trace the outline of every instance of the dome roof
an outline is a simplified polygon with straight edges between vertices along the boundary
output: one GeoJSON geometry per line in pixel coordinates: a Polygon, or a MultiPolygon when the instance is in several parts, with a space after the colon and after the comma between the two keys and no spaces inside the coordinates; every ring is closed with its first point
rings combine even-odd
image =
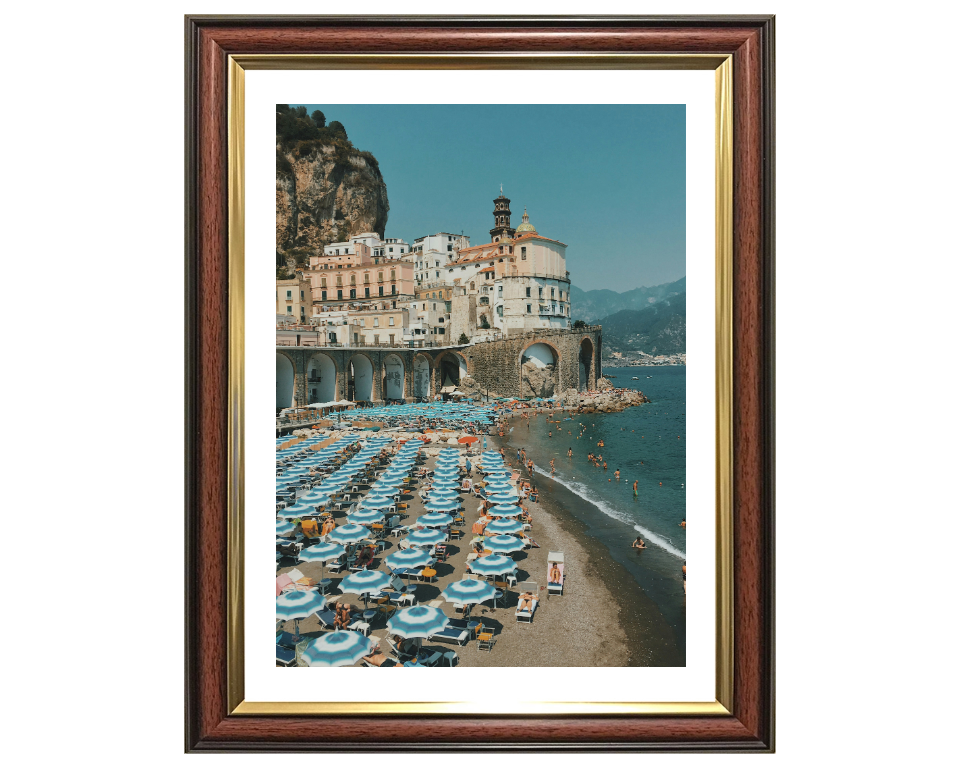
{"type": "Polygon", "coordinates": [[[522,218],[522,222],[515,230],[517,234],[524,233],[535,233],[537,232],[534,226],[529,221],[529,217],[525,209],[522,218]]]}

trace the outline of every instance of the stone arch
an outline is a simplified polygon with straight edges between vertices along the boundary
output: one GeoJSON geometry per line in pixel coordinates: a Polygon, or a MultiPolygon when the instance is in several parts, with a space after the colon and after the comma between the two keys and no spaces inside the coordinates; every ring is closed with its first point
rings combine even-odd
{"type": "Polygon", "coordinates": [[[522,398],[535,397],[550,397],[557,393],[558,388],[560,355],[558,349],[551,344],[541,341],[537,341],[530,344],[521,352],[519,361],[520,379],[520,392],[522,398]]]}
{"type": "Polygon", "coordinates": [[[467,361],[461,354],[451,351],[446,351],[437,358],[435,369],[437,376],[438,388],[451,385],[455,386],[459,385],[460,381],[468,375],[467,361]]]}
{"type": "Polygon", "coordinates": [[[307,362],[307,398],[309,403],[337,401],[337,367],[335,362],[329,355],[322,353],[314,353],[307,362]]]}
{"type": "Polygon", "coordinates": [[[349,358],[347,373],[348,377],[348,400],[356,402],[373,400],[374,366],[368,355],[357,353],[349,358]]]}
{"type": "Polygon", "coordinates": [[[276,411],[293,406],[295,382],[295,366],[293,360],[285,354],[277,351],[276,356],[276,411]]]}
{"type": "Polygon", "coordinates": [[[405,367],[403,361],[399,355],[390,353],[384,357],[382,363],[383,374],[382,391],[384,400],[402,400],[404,396],[405,367]]]}
{"type": "Polygon", "coordinates": [[[584,337],[579,344],[578,385],[579,392],[595,387],[596,373],[594,359],[594,346],[592,340],[588,337],[584,337]]]}
{"type": "Polygon", "coordinates": [[[413,367],[413,396],[417,398],[428,398],[433,394],[431,384],[431,375],[433,371],[433,363],[428,354],[420,353],[414,358],[413,367]]]}

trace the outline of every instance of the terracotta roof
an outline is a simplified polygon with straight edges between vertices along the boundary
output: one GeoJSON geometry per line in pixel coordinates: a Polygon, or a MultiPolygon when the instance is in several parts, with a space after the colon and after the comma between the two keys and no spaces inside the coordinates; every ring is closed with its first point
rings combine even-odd
{"type": "Polygon", "coordinates": [[[495,267],[491,265],[480,270],[479,272],[482,273],[491,272],[495,271],[495,267]]]}

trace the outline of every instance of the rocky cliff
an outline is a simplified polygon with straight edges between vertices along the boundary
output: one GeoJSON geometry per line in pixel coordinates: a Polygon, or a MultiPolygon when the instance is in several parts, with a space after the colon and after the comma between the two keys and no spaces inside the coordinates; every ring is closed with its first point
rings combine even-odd
{"type": "Polygon", "coordinates": [[[383,238],[389,210],[387,189],[376,160],[370,153],[357,150],[340,142],[306,141],[289,148],[277,143],[276,201],[276,248],[279,261],[284,255],[303,256],[305,252],[318,252],[329,242],[342,242],[350,236],[364,232],[376,232],[383,238]]]}

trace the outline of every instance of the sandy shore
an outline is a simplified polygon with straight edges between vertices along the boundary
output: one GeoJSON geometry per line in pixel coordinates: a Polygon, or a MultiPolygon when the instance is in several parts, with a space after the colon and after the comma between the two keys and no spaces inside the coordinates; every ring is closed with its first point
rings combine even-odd
{"type": "MultiPolygon", "coordinates": [[[[487,604],[474,607],[471,617],[495,628],[497,640],[492,652],[479,651],[474,640],[459,648],[456,644],[425,641],[423,646],[443,652],[456,650],[459,666],[623,666],[642,663],[642,654],[624,630],[621,615],[631,611],[630,600],[625,601],[612,576],[609,557],[604,557],[601,544],[579,536],[574,521],[561,519],[562,512],[542,493],[540,503],[524,502],[532,516],[532,529],[528,534],[541,546],[516,553],[518,582],[533,581],[546,588],[548,551],[562,551],[565,558],[565,585],[563,595],[548,597],[544,588],[532,624],[515,621],[518,589],[508,589],[495,610],[487,604]]],[[[437,579],[431,583],[417,583],[416,595],[419,603],[434,604],[450,616],[457,616],[451,604],[444,601],[439,592],[448,584],[465,577],[471,527],[478,517],[479,498],[464,495],[465,512],[464,539],[448,543],[449,558],[437,566],[437,579]]],[[[409,504],[407,523],[426,512],[416,492],[405,494],[402,500],[409,504]]],[[[322,634],[315,616],[299,622],[301,635],[307,637],[322,634]]],[[[321,571],[318,563],[301,563],[295,567],[307,577],[319,579],[321,571]]],[[[371,637],[382,638],[386,633],[386,619],[377,616],[371,624],[371,637]]],[[[334,582],[328,594],[331,602],[338,600],[341,574],[326,574],[334,582]]],[[[396,551],[399,540],[389,536],[386,548],[373,564],[376,568],[384,556],[396,551]]],[[[427,466],[432,468],[440,446],[432,445],[424,449],[428,456],[427,466]]],[[[343,597],[354,606],[363,602],[353,594],[343,597]]],[[[286,560],[277,573],[289,572],[292,568],[286,560]]],[[[336,523],[344,522],[346,513],[336,513],[336,523]]],[[[293,622],[287,622],[283,628],[293,632],[293,622]]],[[[480,478],[474,467],[473,480],[480,478]]]]}

